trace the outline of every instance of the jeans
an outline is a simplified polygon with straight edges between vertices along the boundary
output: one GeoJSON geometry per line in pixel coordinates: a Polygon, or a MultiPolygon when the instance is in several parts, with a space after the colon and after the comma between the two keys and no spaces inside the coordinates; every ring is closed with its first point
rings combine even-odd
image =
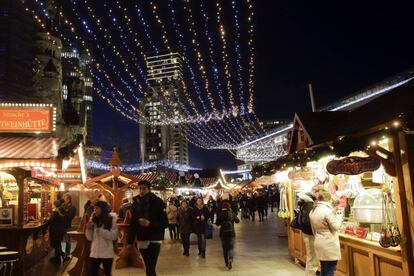
{"type": "Polygon", "coordinates": [[[234,249],[235,237],[221,237],[222,246],[223,250],[223,254],[226,266],[228,265],[228,262],[233,260],[234,253],[234,249]]]}
{"type": "Polygon", "coordinates": [[[315,275],[317,270],[318,270],[319,262],[316,256],[315,250],[314,247],[314,243],[315,239],[313,235],[308,235],[303,233],[303,237],[306,250],[306,264],[305,275],[308,276],[315,275]]]}
{"type": "Polygon", "coordinates": [[[253,222],[255,219],[255,210],[250,210],[250,215],[252,219],[253,222]]]}
{"type": "Polygon", "coordinates": [[[177,239],[177,224],[169,224],[168,226],[170,237],[173,241],[173,239],[177,239]]]}
{"type": "Polygon", "coordinates": [[[68,233],[67,234],[68,229],[65,229],[65,233],[63,237],[64,240],[66,244],[65,249],[65,257],[69,257],[71,252],[71,239],[68,233]]]}
{"type": "Polygon", "coordinates": [[[206,242],[205,235],[203,234],[197,234],[198,246],[198,247],[199,252],[205,252],[206,248],[206,242]]]}
{"type": "Polygon", "coordinates": [[[112,268],[113,258],[91,258],[93,257],[90,258],[91,274],[93,276],[98,276],[99,274],[99,268],[101,263],[103,263],[104,273],[105,276],[111,276],[111,272],[112,268]]]}
{"type": "Polygon", "coordinates": [[[242,217],[244,218],[248,218],[249,217],[248,212],[248,208],[246,206],[242,206],[242,217]]]}
{"type": "Polygon", "coordinates": [[[161,244],[157,243],[150,243],[147,249],[140,249],[140,252],[143,258],[145,266],[147,276],[156,276],[156,267],[157,261],[160,251],[161,244]]]}
{"type": "Polygon", "coordinates": [[[189,253],[190,243],[190,233],[186,234],[181,233],[181,238],[183,246],[184,253],[189,253]]]}
{"type": "Polygon", "coordinates": [[[337,261],[320,261],[321,265],[321,271],[320,276],[334,276],[335,274],[336,269],[337,261]]]}
{"type": "Polygon", "coordinates": [[[259,221],[263,221],[264,219],[264,209],[260,208],[258,209],[259,221]]]}

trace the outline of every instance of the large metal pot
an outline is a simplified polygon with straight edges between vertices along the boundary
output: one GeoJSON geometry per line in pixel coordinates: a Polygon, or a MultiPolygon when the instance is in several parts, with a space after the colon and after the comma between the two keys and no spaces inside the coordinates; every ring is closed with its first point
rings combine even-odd
{"type": "Polygon", "coordinates": [[[383,218],[382,209],[382,193],[380,189],[371,189],[369,190],[365,190],[359,194],[355,199],[352,209],[352,213],[355,220],[360,223],[381,223],[383,218]]]}

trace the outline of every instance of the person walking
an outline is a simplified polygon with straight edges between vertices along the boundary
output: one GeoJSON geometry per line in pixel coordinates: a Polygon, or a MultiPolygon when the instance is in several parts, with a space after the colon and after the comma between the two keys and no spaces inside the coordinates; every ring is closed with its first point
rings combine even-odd
{"type": "Polygon", "coordinates": [[[190,235],[193,229],[193,213],[192,215],[193,210],[189,205],[187,201],[188,200],[183,200],[182,199],[180,208],[178,209],[177,220],[183,246],[183,251],[184,249],[183,255],[188,256],[189,256],[190,240],[190,235]]]}
{"type": "Polygon", "coordinates": [[[46,223],[49,227],[50,244],[54,249],[54,257],[50,258],[50,261],[54,263],[60,263],[62,258],[66,257],[65,256],[62,250],[61,242],[65,233],[64,222],[64,217],[63,213],[61,209],[62,202],[58,200],[54,202],[55,207],[50,218],[46,223]]]}
{"type": "Polygon", "coordinates": [[[178,210],[176,206],[174,204],[175,201],[174,198],[171,198],[167,207],[166,211],[168,219],[168,227],[171,241],[172,240],[176,240],[178,239],[177,234],[177,216],[178,210]]]}
{"type": "Polygon", "coordinates": [[[249,197],[248,203],[248,207],[250,215],[250,216],[253,222],[255,219],[255,212],[257,208],[257,197],[256,199],[255,195],[253,195],[249,197]]]}
{"type": "Polygon", "coordinates": [[[64,217],[64,230],[65,228],[64,239],[66,244],[65,249],[65,256],[64,261],[68,261],[70,260],[71,248],[71,239],[68,233],[71,229],[72,225],[72,221],[76,214],[76,209],[73,205],[72,202],[72,198],[71,194],[67,193],[63,195],[63,202],[62,209],[64,217]]]}
{"type": "Polygon", "coordinates": [[[269,201],[269,195],[267,191],[263,196],[264,204],[264,217],[266,217],[267,219],[268,215],[269,201]]]}
{"type": "Polygon", "coordinates": [[[222,210],[216,221],[216,225],[220,227],[220,236],[222,244],[224,258],[226,267],[230,270],[232,269],[234,254],[235,232],[234,227],[234,223],[239,223],[240,221],[235,213],[231,210],[231,202],[225,201],[222,205],[222,210]]]}
{"type": "Polygon", "coordinates": [[[101,201],[97,201],[94,206],[94,212],[90,220],[86,226],[86,230],[85,235],[88,240],[91,241],[90,262],[91,275],[95,276],[99,275],[99,268],[101,264],[103,265],[104,275],[109,276],[111,275],[113,259],[115,255],[114,243],[118,238],[117,216],[111,216],[109,205],[105,202],[101,201]]]}
{"type": "Polygon", "coordinates": [[[132,217],[127,239],[128,248],[132,249],[136,237],[138,242],[138,246],[144,261],[147,276],[156,276],[156,266],[165,230],[168,226],[168,219],[165,210],[165,205],[163,201],[151,191],[151,186],[150,182],[143,180],[138,183],[139,191],[139,195],[133,198],[132,217]]]}
{"type": "Polygon", "coordinates": [[[321,265],[321,276],[334,276],[336,269],[337,262],[341,259],[340,245],[338,231],[342,223],[342,216],[336,213],[331,203],[332,198],[329,192],[324,191],[319,193],[316,205],[310,213],[310,220],[313,233],[315,237],[314,248],[321,265]]]}
{"type": "Polygon", "coordinates": [[[257,209],[259,217],[259,222],[264,221],[265,207],[265,201],[264,197],[261,193],[257,193],[259,194],[256,194],[257,209]]]}
{"type": "Polygon", "coordinates": [[[240,198],[240,204],[242,212],[242,218],[249,218],[248,209],[248,198],[246,194],[242,194],[240,198]]]}
{"type": "Polygon", "coordinates": [[[198,243],[198,247],[199,253],[197,254],[203,258],[205,258],[206,252],[206,242],[205,233],[207,221],[209,218],[209,213],[207,207],[203,204],[203,199],[199,197],[199,198],[196,199],[195,206],[193,210],[194,228],[195,234],[196,232],[198,243]]]}

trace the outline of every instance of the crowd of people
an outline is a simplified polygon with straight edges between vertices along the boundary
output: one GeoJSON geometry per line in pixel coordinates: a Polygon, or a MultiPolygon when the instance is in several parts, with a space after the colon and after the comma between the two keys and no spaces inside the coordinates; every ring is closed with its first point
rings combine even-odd
{"type": "MultiPolygon", "coordinates": [[[[167,203],[151,192],[151,184],[145,180],[138,183],[138,195],[131,200],[125,199],[119,209],[118,215],[114,213],[102,193],[93,201],[88,201],[84,207],[85,216],[89,219],[86,225],[85,237],[91,242],[90,259],[90,269],[91,275],[98,275],[100,264],[104,269],[104,275],[111,275],[112,264],[117,251],[119,233],[117,223],[119,219],[124,219],[129,212],[131,222],[127,236],[127,247],[130,249],[135,246],[139,249],[145,264],[146,275],[152,276],[156,274],[156,266],[166,228],[168,229],[170,240],[175,241],[181,240],[184,256],[190,256],[190,237],[193,233],[197,239],[198,255],[202,258],[206,258],[206,240],[212,238],[212,230],[213,224],[220,228],[219,234],[222,246],[225,266],[230,270],[233,266],[235,235],[234,224],[239,222],[238,213],[241,209],[241,218],[255,220],[257,211],[260,223],[267,217],[269,206],[272,213],[279,201],[277,192],[246,194],[240,193],[233,198],[224,199],[211,197],[205,202],[201,196],[186,197],[175,196],[168,199],[167,203]]],[[[332,206],[330,194],[319,187],[315,186],[311,193],[299,193],[299,212],[296,226],[302,230],[307,254],[305,275],[315,275],[321,267],[320,275],[334,275],[337,262],[340,258],[340,251],[338,231],[342,221],[332,206]]],[[[55,207],[48,222],[50,229],[50,241],[55,254],[51,261],[57,263],[70,260],[71,242],[68,232],[77,209],[72,205],[72,198],[70,194],[66,194],[54,203],[55,207]],[[66,244],[64,253],[61,247],[63,240],[66,244]]]]}

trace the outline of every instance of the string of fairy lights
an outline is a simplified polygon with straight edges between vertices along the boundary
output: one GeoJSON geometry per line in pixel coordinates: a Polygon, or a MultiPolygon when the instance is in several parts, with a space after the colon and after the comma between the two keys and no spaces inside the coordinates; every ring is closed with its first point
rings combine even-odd
{"type": "MultiPolygon", "coordinates": [[[[226,105],[224,102],[222,93],[221,85],[215,85],[223,108],[227,114],[227,120],[223,119],[225,127],[230,130],[230,132],[236,133],[235,136],[239,141],[244,140],[244,136],[240,133],[240,129],[244,130],[244,125],[242,124],[234,123],[232,119],[232,113],[231,109],[227,111],[225,107],[226,105]],[[230,126],[226,124],[227,121],[230,125],[230,126]]],[[[190,26],[189,30],[191,33],[192,42],[196,42],[195,46],[199,48],[193,48],[197,57],[200,57],[200,49],[199,51],[200,44],[197,42],[201,36],[197,33],[194,20],[194,17],[191,6],[188,1],[182,2],[188,4],[184,6],[184,10],[187,11],[187,21],[190,26]]],[[[213,71],[212,73],[214,77],[214,82],[216,83],[218,77],[216,77],[219,70],[219,67],[215,64],[214,57],[213,59],[214,54],[212,51],[212,39],[208,32],[208,28],[206,28],[204,34],[204,35],[209,43],[210,62],[213,66],[213,71]]],[[[198,63],[198,67],[202,69],[202,73],[204,73],[204,66],[200,63],[198,63]]],[[[206,13],[202,12],[204,18],[207,19],[206,13]]],[[[201,59],[199,58],[196,60],[198,61],[201,59]]]]}
{"type": "MultiPolygon", "coordinates": [[[[91,74],[94,81],[94,92],[112,108],[128,119],[141,124],[147,124],[148,120],[140,106],[151,90],[145,67],[148,52],[159,54],[164,51],[177,52],[182,56],[186,74],[181,81],[184,98],[174,91],[178,101],[173,101],[173,96],[163,92],[162,108],[168,111],[164,114],[180,114],[175,116],[166,116],[154,124],[166,125],[183,124],[188,128],[188,140],[196,146],[209,149],[222,149],[235,150],[239,144],[255,136],[264,133],[253,109],[254,74],[255,70],[254,37],[254,8],[251,0],[244,0],[228,2],[217,0],[210,11],[205,6],[213,3],[203,0],[196,3],[185,0],[174,0],[125,3],[103,0],[99,7],[92,0],[68,0],[62,4],[70,7],[69,12],[63,13],[62,7],[54,6],[59,12],[60,26],[53,26],[53,30],[67,45],[77,45],[91,57],[93,67],[91,74]],[[247,32],[244,34],[239,21],[245,18],[247,32]],[[93,41],[94,56],[88,48],[90,39],[93,41]],[[202,25],[196,16],[194,9],[201,15],[202,25]],[[247,59],[247,65],[245,69],[242,61],[247,59]],[[62,27],[72,35],[61,31],[62,27]],[[171,112],[177,108],[183,112],[171,112]],[[159,35],[157,42],[152,38],[159,35]],[[233,18],[230,24],[228,18],[233,18]],[[216,27],[212,28],[214,20],[216,27]],[[166,26],[171,23],[174,27],[166,26]]],[[[20,0],[42,29],[48,32],[45,18],[49,17],[45,0],[20,0]],[[34,10],[26,3],[31,1],[36,3],[34,10]]]]}
{"type": "MultiPolygon", "coordinates": [[[[214,131],[207,131],[207,135],[210,137],[212,133],[215,137],[225,135],[235,144],[239,142],[234,138],[234,134],[230,134],[231,130],[223,120],[219,126],[219,130],[213,122],[210,124],[213,130],[214,131]]],[[[153,15],[154,15],[156,20],[160,26],[163,34],[163,39],[167,35],[165,29],[163,22],[157,12],[157,8],[153,6],[152,11],[153,15]]],[[[206,72],[202,63],[198,62],[199,68],[200,73],[201,72],[202,76],[206,76],[206,72]]],[[[184,60],[189,60],[186,54],[186,51],[183,50],[184,60]]],[[[205,140],[206,136],[202,134],[198,139],[205,140]]],[[[181,39],[180,39],[179,44],[181,48],[183,48],[183,44],[181,39]]],[[[164,42],[168,48],[168,44],[168,39],[164,39],[164,42]]],[[[196,51],[196,55],[199,57],[201,52],[196,51]]],[[[192,37],[194,38],[197,34],[193,32],[192,37]]],[[[174,20],[171,22],[176,23],[174,16],[173,15],[174,20]]],[[[208,88],[208,80],[203,78],[207,83],[208,88]]],[[[187,67],[191,66],[186,62],[187,67]]],[[[227,139],[225,138],[223,139],[221,143],[227,139]]],[[[179,26],[175,26],[177,27],[176,31],[178,30],[179,26]]],[[[209,128],[209,124],[205,125],[209,128]]],[[[188,12],[191,12],[190,7],[188,12]]],[[[215,106],[212,104],[212,109],[215,106]]],[[[194,85],[198,86],[195,82],[194,85]]],[[[179,34],[179,39],[181,37],[179,34]]],[[[192,17],[192,15],[189,16],[192,17]]],[[[200,61],[200,59],[197,60],[200,61]]],[[[219,138],[222,139],[224,138],[219,138]]]]}

